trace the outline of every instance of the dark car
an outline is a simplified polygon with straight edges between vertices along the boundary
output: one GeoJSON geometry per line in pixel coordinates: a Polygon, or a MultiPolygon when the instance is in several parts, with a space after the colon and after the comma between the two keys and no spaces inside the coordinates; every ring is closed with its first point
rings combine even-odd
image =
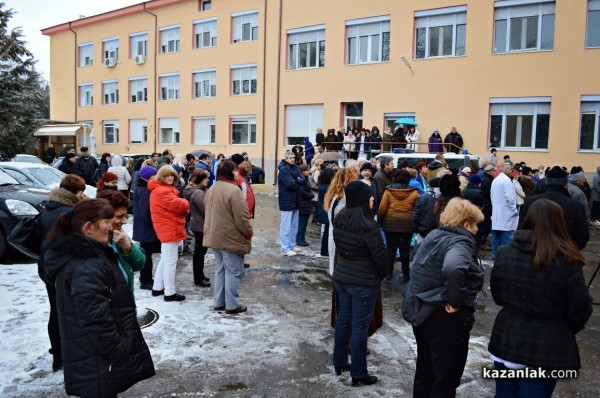
{"type": "Polygon", "coordinates": [[[4,171],[0,169],[0,259],[5,258],[11,248],[8,244],[6,237],[16,224],[23,219],[37,215],[45,206],[48,201],[50,190],[44,189],[29,187],[19,182],[4,171]]]}

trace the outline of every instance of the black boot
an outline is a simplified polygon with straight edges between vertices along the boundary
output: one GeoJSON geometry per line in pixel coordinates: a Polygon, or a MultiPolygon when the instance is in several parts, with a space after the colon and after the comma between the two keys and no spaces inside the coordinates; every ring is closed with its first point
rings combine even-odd
{"type": "Polygon", "coordinates": [[[404,267],[402,268],[403,276],[403,281],[404,283],[408,283],[410,280],[410,268],[408,267],[404,267]]]}

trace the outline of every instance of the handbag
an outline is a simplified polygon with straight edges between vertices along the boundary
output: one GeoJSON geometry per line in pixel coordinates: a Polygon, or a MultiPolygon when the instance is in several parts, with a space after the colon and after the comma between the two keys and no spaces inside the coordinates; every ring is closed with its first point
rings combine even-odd
{"type": "Polygon", "coordinates": [[[40,228],[41,212],[36,215],[19,221],[7,237],[7,241],[17,250],[30,257],[37,260],[39,256],[41,244],[40,228]]]}

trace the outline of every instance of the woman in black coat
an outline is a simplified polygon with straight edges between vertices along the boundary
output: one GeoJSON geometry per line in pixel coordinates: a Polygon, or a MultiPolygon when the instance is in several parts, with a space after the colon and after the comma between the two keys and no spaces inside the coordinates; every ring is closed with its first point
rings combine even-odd
{"type": "MultiPolygon", "coordinates": [[[[495,263],[491,274],[490,285],[494,301],[503,308],[498,314],[493,327],[489,348],[496,369],[523,369],[527,367],[540,368],[546,370],[578,370],[581,365],[575,334],[582,330],[592,311],[592,301],[587,290],[582,270],[586,262],[567,232],[561,207],[548,199],[540,199],[531,205],[520,228],[515,234],[511,244],[500,248],[497,253],[495,263]]],[[[556,384],[556,378],[534,379],[496,379],[496,397],[523,397],[527,396],[550,397],[556,384]]]]}
{"type": "Polygon", "coordinates": [[[329,228],[329,221],[327,213],[324,209],[324,198],[327,192],[331,182],[336,172],[334,168],[330,167],[327,167],[322,170],[318,178],[317,185],[318,183],[318,198],[317,217],[318,221],[322,226],[322,231],[320,253],[321,256],[329,256],[328,246],[329,228]]]}
{"type": "Polygon", "coordinates": [[[333,273],[337,297],[339,304],[337,318],[333,359],[335,370],[338,375],[344,370],[350,370],[353,385],[360,383],[370,385],[377,382],[377,377],[368,374],[366,357],[368,330],[375,307],[378,289],[387,271],[387,255],[378,223],[373,220],[372,207],[374,199],[371,188],[362,181],[352,181],[344,189],[346,205],[334,219],[334,239],[339,257],[333,273]],[[349,347],[351,351],[352,363],[348,363],[349,347]]]}
{"type": "Polygon", "coordinates": [[[59,216],[50,233],[45,259],[46,272],[55,280],[56,295],[62,350],[66,394],[87,397],[114,397],[139,381],[149,378],[155,374],[152,358],[137,321],[134,297],[117,262],[117,253],[107,244],[114,210],[105,199],[90,199],[77,202],[72,211],[59,216]]]}

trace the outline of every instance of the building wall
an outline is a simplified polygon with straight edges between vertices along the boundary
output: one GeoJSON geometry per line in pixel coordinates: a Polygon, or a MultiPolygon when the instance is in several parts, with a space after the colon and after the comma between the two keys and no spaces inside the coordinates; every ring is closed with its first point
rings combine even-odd
{"type": "Polygon", "coordinates": [[[448,0],[423,0],[419,2],[355,1],[328,0],[279,1],[249,0],[212,1],[212,10],[199,12],[197,1],[170,1],[169,6],[153,8],[158,28],[180,23],[180,52],[172,54],[156,54],[154,17],[142,11],[76,27],[77,43],[94,42],[94,66],[74,69],[68,62],[75,59],[74,34],[67,30],[51,34],[51,117],[55,119],[93,120],[95,132],[101,132],[102,120],[118,119],[120,123],[120,144],[104,145],[99,138],[97,151],[147,153],[169,147],[177,154],[192,151],[192,117],[197,116],[215,116],[217,129],[216,145],[204,146],[213,152],[229,154],[244,151],[267,172],[267,182],[274,180],[276,166],[286,147],[286,106],[323,104],[323,129],[343,126],[344,103],[359,102],[363,103],[363,125],[383,127],[385,113],[413,113],[419,122],[420,140],[425,143],[434,128],[438,128],[443,136],[456,126],[470,152],[485,156],[489,152],[490,98],[517,97],[551,97],[549,140],[546,150],[498,149],[499,158],[508,152],[513,160],[525,160],[529,165],[578,164],[592,171],[598,164],[598,151],[578,151],[581,95],[600,95],[600,77],[593,65],[600,65],[600,49],[585,48],[587,0],[557,1],[555,7],[554,50],[499,54],[493,54],[494,22],[494,1],[467,0],[457,4],[448,0]],[[465,56],[418,59],[414,57],[415,11],[431,10],[456,5],[467,5],[465,56]],[[390,56],[388,62],[346,65],[346,20],[390,15],[390,56]],[[287,29],[325,24],[325,67],[289,70],[287,29]],[[231,13],[259,9],[258,41],[231,44],[231,13]],[[257,64],[257,95],[231,96],[230,65],[257,64]],[[256,115],[257,143],[250,145],[231,145],[230,115],[256,115]],[[217,70],[217,97],[208,99],[192,99],[192,70],[210,67],[217,70]],[[218,17],[217,47],[193,49],[193,20],[218,17]],[[155,74],[180,72],[180,100],[159,101],[155,89],[155,74]],[[162,117],[180,117],[180,145],[160,145],[156,138],[156,123],[162,117]],[[145,30],[149,32],[149,55],[145,65],[137,65],[129,57],[129,33],[145,30]],[[101,62],[102,38],[120,37],[120,60],[115,68],[106,68],[101,62]],[[128,103],[128,77],[148,76],[148,103],[128,103]],[[147,118],[149,144],[128,144],[128,119],[147,118]],[[94,82],[94,106],[75,108],[75,83],[94,82]],[[120,103],[116,105],[101,105],[101,81],[119,79],[120,103]],[[406,56],[411,70],[402,62],[401,55],[406,56]]]}

